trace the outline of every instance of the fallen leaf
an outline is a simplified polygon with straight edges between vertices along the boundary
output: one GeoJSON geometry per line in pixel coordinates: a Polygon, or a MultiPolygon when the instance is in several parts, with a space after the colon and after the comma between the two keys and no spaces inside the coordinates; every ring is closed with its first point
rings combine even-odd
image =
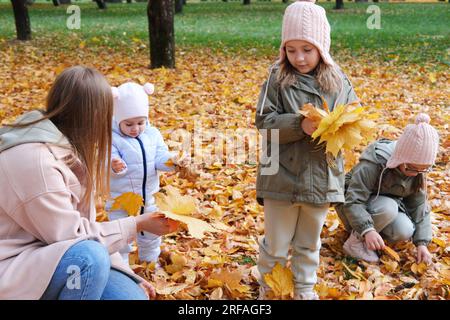
{"type": "Polygon", "coordinates": [[[294,293],[294,288],[293,275],[290,269],[282,266],[277,262],[271,272],[271,273],[264,274],[264,279],[266,283],[272,290],[275,296],[282,299],[288,297],[292,298],[294,293]]]}
{"type": "Polygon", "coordinates": [[[179,215],[191,215],[197,211],[197,207],[194,198],[190,196],[185,195],[183,196],[177,188],[176,188],[169,185],[165,187],[166,194],[159,192],[154,194],[155,200],[158,208],[164,211],[169,211],[179,215]]]}
{"type": "Polygon", "coordinates": [[[119,210],[122,209],[126,211],[130,216],[136,216],[139,212],[144,203],[141,195],[133,193],[134,192],[127,192],[115,198],[114,199],[113,205],[111,207],[111,211],[119,210]]]}
{"type": "Polygon", "coordinates": [[[391,257],[398,262],[400,261],[400,257],[397,252],[396,252],[388,246],[386,245],[385,244],[384,251],[384,252],[388,254],[391,257]]]}
{"type": "Polygon", "coordinates": [[[196,238],[199,239],[203,238],[205,232],[218,232],[218,230],[205,221],[195,218],[183,215],[179,215],[168,211],[161,210],[161,212],[167,217],[171,219],[179,221],[187,225],[188,230],[191,235],[196,238]]]}

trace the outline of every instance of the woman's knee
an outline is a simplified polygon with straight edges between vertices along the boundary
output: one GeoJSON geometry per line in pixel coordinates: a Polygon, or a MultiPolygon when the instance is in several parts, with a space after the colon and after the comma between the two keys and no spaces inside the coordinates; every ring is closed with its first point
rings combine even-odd
{"type": "Polygon", "coordinates": [[[148,298],[144,291],[142,287],[140,286],[133,280],[127,275],[123,273],[116,270],[112,269],[109,275],[109,279],[101,298],[103,300],[148,300],[148,298]]]}
{"type": "Polygon", "coordinates": [[[111,267],[109,254],[105,246],[98,242],[93,240],[84,240],[74,245],[70,250],[74,251],[74,255],[80,259],[84,265],[85,268],[90,268],[92,273],[93,272],[100,274],[108,274],[111,267]]]}

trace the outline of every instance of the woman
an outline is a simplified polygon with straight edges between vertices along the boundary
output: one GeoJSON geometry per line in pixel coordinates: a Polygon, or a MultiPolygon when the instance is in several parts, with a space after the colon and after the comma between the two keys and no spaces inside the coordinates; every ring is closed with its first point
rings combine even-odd
{"type": "Polygon", "coordinates": [[[87,67],[77,66],[66,70],[58,76],[47,97],[46,112],[32,111],[19,118],[14,124],[0,129],[0,299],[146,299],[155,293],[150,284],[135,274],[123,261],[117,251],[135,239],[137,232],[146,231],[161,235],[172,232],[177,225],[161,214],[130,217],[110,222],[97,223],[93,198],[94,192],[101,196],[108,196],[113,104],[111,88],[106,80],[98,71],[87,67]]]}

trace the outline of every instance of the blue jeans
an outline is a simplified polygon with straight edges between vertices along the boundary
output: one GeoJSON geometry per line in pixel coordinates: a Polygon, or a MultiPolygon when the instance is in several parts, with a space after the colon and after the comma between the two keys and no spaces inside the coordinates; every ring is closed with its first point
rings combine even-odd
{"type": "Polygon", "coordinates": [[[117,270],[111,269],[110,258],[109,254],[105,247],[97,241],[85,240],[78,243],[69,248],[61,259],[54,273],[49,285],[40,300],[148,300],[148,299],[142,288],[131,278],[127,275],[117,270]]]}

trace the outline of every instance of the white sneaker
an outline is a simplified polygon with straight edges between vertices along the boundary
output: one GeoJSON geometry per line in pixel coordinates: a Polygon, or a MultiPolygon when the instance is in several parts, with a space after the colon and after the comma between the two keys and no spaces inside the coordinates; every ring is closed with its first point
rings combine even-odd
{"type": "Polygon", "coordinates": [[[356,233],[353,230],[349,237],[343,245],[343,249],[346,254],[354,258],[364,260],[368,262],[378,262],[379,258],[375,251],[367,249],[366,245],[356,233]]]}
{"type": "Polygon", "coordinates": [[[319,297],[316,292],[312,291],[310,292],[304,292],[296,294],[294,296],[293,300],[320,300],[319,297]]]}

